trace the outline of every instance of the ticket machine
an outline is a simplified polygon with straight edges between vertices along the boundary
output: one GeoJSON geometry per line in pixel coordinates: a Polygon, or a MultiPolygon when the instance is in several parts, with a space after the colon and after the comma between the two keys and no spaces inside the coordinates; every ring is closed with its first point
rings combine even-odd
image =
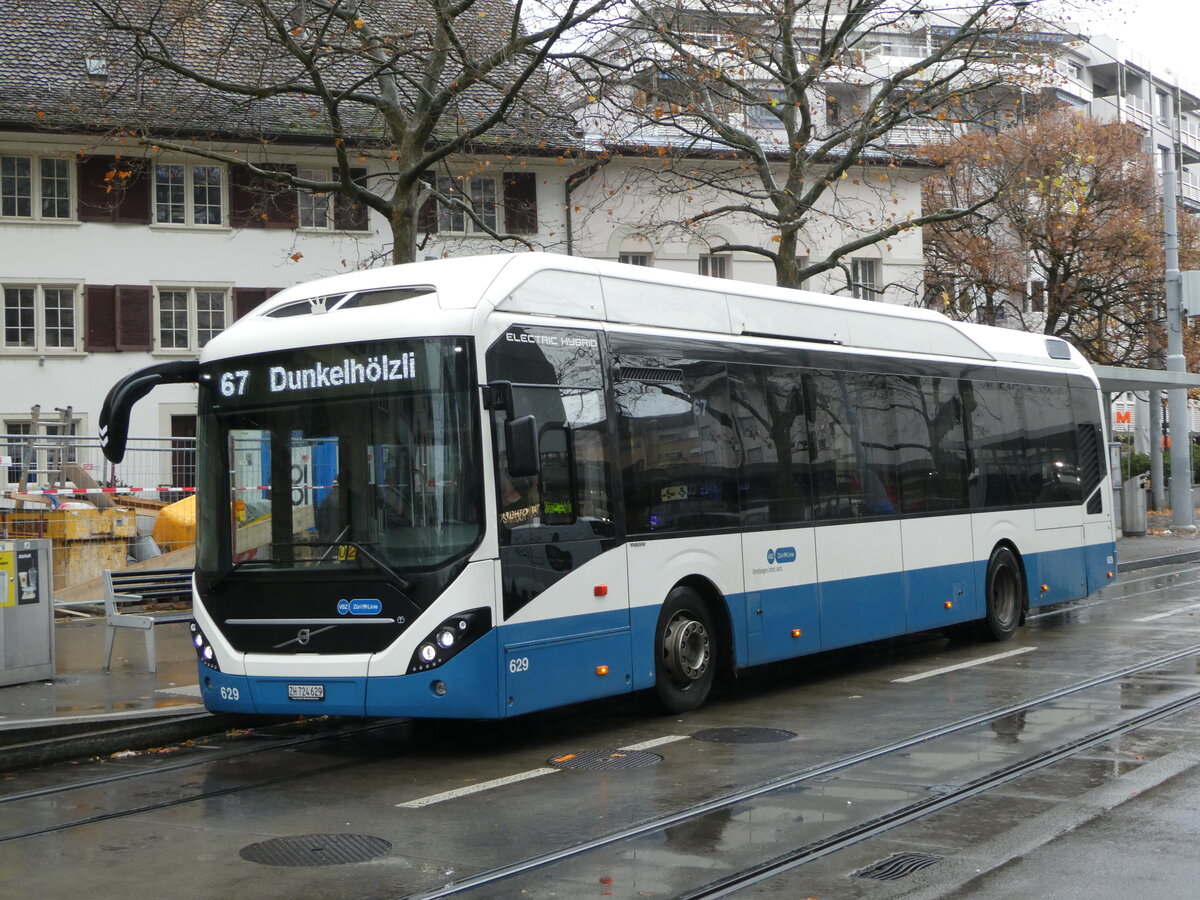
{"type": "Polygon", "coordinates": [[[0,541],[0,686],[54,677],[54,663],[52,541],[43,539],[0,541]]]}

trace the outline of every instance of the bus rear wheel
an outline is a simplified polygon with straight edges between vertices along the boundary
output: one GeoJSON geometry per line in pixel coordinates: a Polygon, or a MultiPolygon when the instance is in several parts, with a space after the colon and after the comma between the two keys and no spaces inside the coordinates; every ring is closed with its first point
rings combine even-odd
{"type": "Polygon", "coordinates": [[[1014,553],[1006,547],[998,547],[993,553],[989,561],[985,583],[986,595],[986,618],[984,624],[984,635],[993,640],[1002,641],[1012,637],[1020,620],[1023,605],[1022,598],[1024,581],[1020,565],[1014,553]]]}
{"type": "Polygon", "coordinates": [[[662,607],[655,632],[656,676],[654,695],[658,702],[668,713],[679,713],[694,710],[703,704],[711,691],[716,669],[716,636],[711,615],[700,594],[691,588],[682,586],[671,591],[662,607]]]}

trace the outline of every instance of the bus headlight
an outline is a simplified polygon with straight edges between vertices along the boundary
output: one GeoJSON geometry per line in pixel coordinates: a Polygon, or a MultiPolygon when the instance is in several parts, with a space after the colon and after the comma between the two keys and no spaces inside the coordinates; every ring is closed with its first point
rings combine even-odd
{"type": "Polygon", "coordinates": [[[456,655],[491,628],[491,612],[486,607],[459,613],[447,619],[434,628],[417,647],[407,671],[411,674],[437,668],[456,655]]]}
{"type": "Polygon", "coordinates": [[[192,642],[201,663],[214,670],[220,671],[213,647],[194,620],[189,626],[192,642]]]}

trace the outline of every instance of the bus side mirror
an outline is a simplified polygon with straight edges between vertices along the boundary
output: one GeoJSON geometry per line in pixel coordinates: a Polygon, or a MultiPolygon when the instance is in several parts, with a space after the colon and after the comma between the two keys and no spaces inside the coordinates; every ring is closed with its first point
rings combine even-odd
{"type": "Polygon", "coordinates": [[[508,419],[505,423],[505,442],[507,457],[507,470],[512,477],[524,477],[537,475],[540,467],[540,455],[537,420],[531,415],[508,419]]]}
{"type": "Polygon", "coordinates": [[[133,405],[159,384],[180,383],[200,383],[200,369],[198,360],[179,360],[152,365],[125,376],[112,387],[105,398],[99,417],[99,433],[101,448],[106,458],[115,464],[123,460],[127,442],[131,409],[133,405]]]}

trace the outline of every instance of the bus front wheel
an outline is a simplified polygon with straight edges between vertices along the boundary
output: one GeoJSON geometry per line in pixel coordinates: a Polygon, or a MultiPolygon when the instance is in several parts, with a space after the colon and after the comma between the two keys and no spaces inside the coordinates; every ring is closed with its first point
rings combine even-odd
{"type": "Polygon", "coordinates": [[[716,667],[716,635],[710,613],[700,594],[691,588],[680,585],[670,592],[659,614],[655,635],[656,669],[655,698],[668,713],[679,713],[693,710],[705,703],[713,684],[716,667]]]}
{"type": "Polygon", "coordinates": [[[1020,565],[1014,553],[1006,547],[998,547],[993,553],[989,561],[986,578],[986,618],[984,624],[984,635],[996,641],[1006,640],[1013,635],[1019,622],[1022,610],[1023,577],[1020,565]]]}

